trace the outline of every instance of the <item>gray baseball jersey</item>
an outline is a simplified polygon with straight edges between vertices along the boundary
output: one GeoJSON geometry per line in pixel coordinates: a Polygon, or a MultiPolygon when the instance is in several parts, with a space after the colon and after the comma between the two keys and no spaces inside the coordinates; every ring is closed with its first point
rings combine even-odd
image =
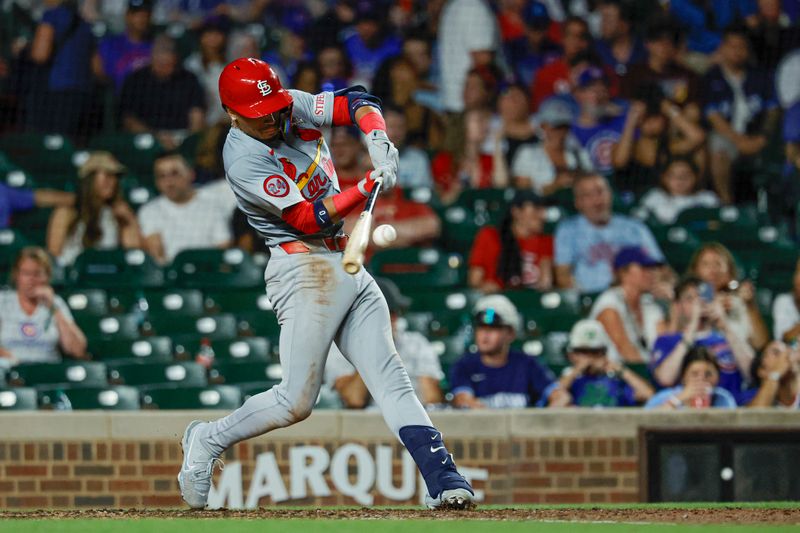
{"type": "Polygon", "coordinates": [[[335,235],[342,225],[336,225],[323,235],[307,236],[281,219],[281,214],[283,210],[302,201],[315,201],[340,192],[338,180],[329,149],[322,134],[317,128],[332,125],[333,117],[334,93],[328,92],[312,95],[302,91],[290,90],[294,101],[292,118],[294,126],[286,141],[267,144],[252,138],[236,128],[231,128],[223,149],[223,157],[226,177],[234,192],[239,207],[247,216],[249,223],[265,238],[268,248],[284,242],[305,238],[335,235]]]}

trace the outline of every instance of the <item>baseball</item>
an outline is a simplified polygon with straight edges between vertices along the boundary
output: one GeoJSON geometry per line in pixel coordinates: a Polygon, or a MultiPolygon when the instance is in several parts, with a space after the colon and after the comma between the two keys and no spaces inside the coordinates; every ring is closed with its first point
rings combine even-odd
{"type": "Polygon", "coordinates": [[[388,224],[384,224],[375,228],[372,235],[373,241],[378,247],[387,247],[397,238],[397,234],[395,228],[388,224]]]}

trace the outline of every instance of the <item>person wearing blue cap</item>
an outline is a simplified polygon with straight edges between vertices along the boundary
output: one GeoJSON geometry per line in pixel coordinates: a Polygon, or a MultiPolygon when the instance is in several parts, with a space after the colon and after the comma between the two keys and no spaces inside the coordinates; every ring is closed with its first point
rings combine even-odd
{"type": "Polygon", "coordinates": [[[528,87],[532,84],[537,71],[549,62],[558,58],[562,51],[558,44],[550,40],[548,33],[551,23],[547,8],[542,2],[534,1],[528,4],[523,11],[524,34],[517,38],[509,40],[505,45],[505,53],[518,81],[528,87]]]}
{"type": "Polygon", "coordinates": [[[589,317],[600,322],[611,340],[609,347],[609,358],[613,361],[635,363],[648,362],[650,358],[650,351],[656,339],[666,327],[664,314],[650,293],[655,283],[655,270],[663,265],[663,261],[652,258],[643,248],[636,246],[627,246],[620,249],[615,256],[613,264],[616,284],[601,294],[592,307],[589,317]]]}

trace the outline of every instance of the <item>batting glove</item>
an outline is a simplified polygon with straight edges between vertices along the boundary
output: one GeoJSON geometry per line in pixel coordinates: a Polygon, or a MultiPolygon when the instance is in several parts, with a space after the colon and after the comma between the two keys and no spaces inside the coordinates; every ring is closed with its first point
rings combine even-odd
{"type": "Polygon", "coordinates": [[[382,187],[384,191],[392,189],[396,183],[396,173],[388,167],[384,167],[376,170],[368,171],[364,179],[360,180],[357,185],[360,192],[366,197],[368,197],[377,182],[382,182],[382,187]]]}
{"type": "Polygon", "coordinates": [[[366,135],[366,143],[373,166],[376,169],[387,167],[391,168],[396,175],[399,165],[399,155],[398,151],[394,145],[388,138],[386,132],[378,129],[373,129],[370,133],[366,135]]]}

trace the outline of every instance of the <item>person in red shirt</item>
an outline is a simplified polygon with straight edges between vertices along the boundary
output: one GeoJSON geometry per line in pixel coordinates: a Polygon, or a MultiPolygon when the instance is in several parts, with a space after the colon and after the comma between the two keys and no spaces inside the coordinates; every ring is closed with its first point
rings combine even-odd
{"type": "Polygon", "coordinates": [[[520,190],[516,194],[498,228],[491,226],[486,226],[479,231],[474,241],[469,260],[468,282],[471,287],[487,293],[507,289],[530,288],[540,290],[549,289],[552,285],[553,236],[543,234],[545,219],[545,207],[542,198],[531,190],[520,190]]]}
{"type": "Polygon", "coordinates": [[[589,51],[590,46],[590,35],[587,23],[579,17],[570,17],[563,24],[563,56],[542,67],[535,75],[533,80],[531,101],[532,111],[536,111],[543,100],[555,94],[565,94],[571,92],[572,84],[570,73],[573,65],[572,60],[578,55],[589,51]]]}

